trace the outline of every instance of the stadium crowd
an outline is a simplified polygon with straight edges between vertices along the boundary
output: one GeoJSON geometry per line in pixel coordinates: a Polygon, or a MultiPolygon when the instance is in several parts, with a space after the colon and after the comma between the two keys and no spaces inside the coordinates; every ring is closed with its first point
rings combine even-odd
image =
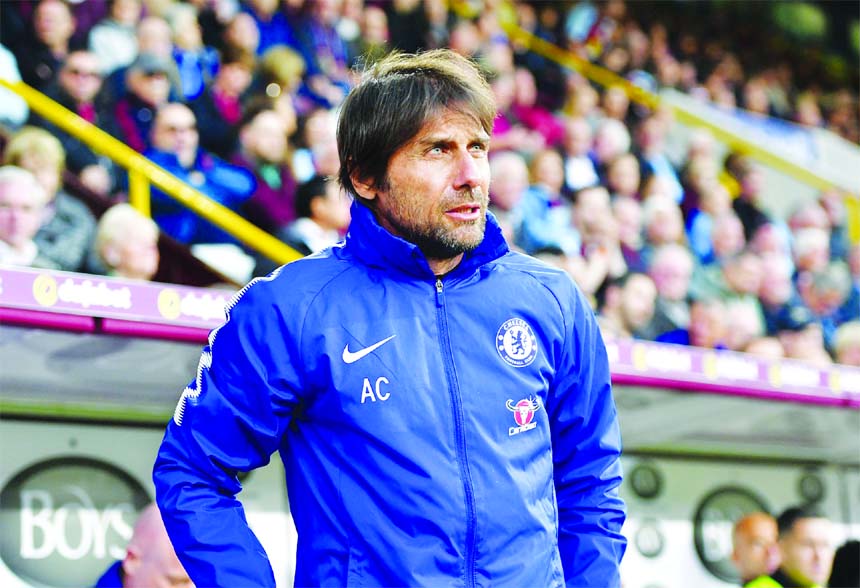
{"type": "MultiPolygon", "coordinates": [[[[470,19],[461,16],[444,0],[109,0],[104,1],[24,0],[0,3],[0,76],[28,83],[209,196],[306,254],[336,243],[349,224],[348,200],[328,178],[337,173],[336,112],[365,62],[394,49],[408,52],[445,46],[477,59],[485,68],[499,108],[491,144],[491,205],[513,247],[567,269],[592,302],[607,338],[626,336],[810,361],[860,365],[860,244],[849,242],[843,194],[831,189],[780,219],[767,211],[763,173],[751,159],[737,152],[721,158],[714,137],[703,131],[693,132],[681,159],[667,152],[667,137],[674,123],[670,111],[647,109],[631,101],[623,85],[603,87],[512,42],[498,23],[502,3],[490,1],[470,19]]],[[[704,101],[831,130],[853,142],[860,140],[855,79],[841,85],[811,77],[790,59],[761,62],[749,47],[740,52],[728,26],[717,34],[698,36],[693,28],[646,16],[645,3],[514,2],[518,26],[649,90],[671,87],[704,101]]],[[[159,266],[156,225],[123,202],[129,182],[123,170],[7,93],[0,102],[4,146],[0,174],[0,263],[151,279],[159,266]],[[64,172],[82,190],[116,206],[99,218],[62,183],[64,172]]],[[[152,215],[162,233],[189,247],[237,244],[223,231],[154,190],[152,215]]],[[[267,260],[248,257],[257,276],[274,268],[267,260]]]]}

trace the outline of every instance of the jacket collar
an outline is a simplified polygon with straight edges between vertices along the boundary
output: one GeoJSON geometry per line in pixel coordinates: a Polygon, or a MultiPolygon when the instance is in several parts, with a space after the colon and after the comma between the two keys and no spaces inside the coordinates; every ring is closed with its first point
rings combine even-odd
{"type": "MultiPolygon", "coordinates": [[[[355,200],[351,207],[351,221],[346,239],[346,250],[362,262],[369,266],[398,271],[413,277],[430,280],[435,277],[424,255],[416,245],[392,234],[379,224],[372,210],[355,200]]],[[[487,211],[487,220],[484,238],[480,245],[474,250],[465,254],[460,264],[447,275],[453,278],[463,278],[471,274],[481,266],[504,255],[509,250],[496,219],[491,213],[487,211]]]]}

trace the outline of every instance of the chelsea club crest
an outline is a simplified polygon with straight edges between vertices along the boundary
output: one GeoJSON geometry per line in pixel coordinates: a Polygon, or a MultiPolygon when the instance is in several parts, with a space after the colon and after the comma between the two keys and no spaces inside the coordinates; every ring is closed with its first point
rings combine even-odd
{"type": "Polygon", "coordinates": [[[511,366],[519,368],[530,365],[535,360],[538,350],[537,341],[531,326],[525,321],[518,318],[511,318],[503,323],[497,333],[495,344],[500,357],[511,366]]]}

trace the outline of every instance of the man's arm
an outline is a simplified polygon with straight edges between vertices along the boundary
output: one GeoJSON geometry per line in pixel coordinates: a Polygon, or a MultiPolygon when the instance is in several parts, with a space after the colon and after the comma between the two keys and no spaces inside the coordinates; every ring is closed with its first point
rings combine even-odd
{"type": "Polygon", "coordinates": [[[609,367],[605,347],[593,314],[584,297],[577,291],[569,297],[568,307],[563,309],[566,337],[558,367],[557,377],[547,403],[552,436],[554,475],[559,513],[559,544],[566,584],[572,587],[610,588],[620,586],[619,565],[626,547],[626,539],[619,533],[625,519],[625,507],[617,492],[622,479],[620,462],[621,442],[616,410],[611,392],[609,367]]]}
{"type": "Polygon", "coordinates": [[[277,448],[296,398],[290,391],[297,380],[290,367],[296,349],[270,299],[263,301],[252,291],[268,284],[257,284],[249,289],[245,296],[230,312],[227,322],[210,334],[210,344],[203,352],[195,379],[184,391],[160,447],[153,474],[158,505],[172,543],[187,572],[197,586],[276,586],[269,561],[260,543],[248,526],[243,508],[236,496],[242,488],[235,474],[264,466],[277,448]]]}

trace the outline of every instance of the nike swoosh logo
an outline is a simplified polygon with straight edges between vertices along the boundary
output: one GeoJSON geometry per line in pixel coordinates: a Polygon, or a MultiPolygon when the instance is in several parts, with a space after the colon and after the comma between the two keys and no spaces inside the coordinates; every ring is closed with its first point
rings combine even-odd
{"type": "Polygon", "coordinates": [[[372,345],[354,352],[349,351],[349,344],[346,345],[343,351],[342,358],[346,364],[351,364],[361,359],[394,338],[397,335],[393,335],[372,345]]]}

